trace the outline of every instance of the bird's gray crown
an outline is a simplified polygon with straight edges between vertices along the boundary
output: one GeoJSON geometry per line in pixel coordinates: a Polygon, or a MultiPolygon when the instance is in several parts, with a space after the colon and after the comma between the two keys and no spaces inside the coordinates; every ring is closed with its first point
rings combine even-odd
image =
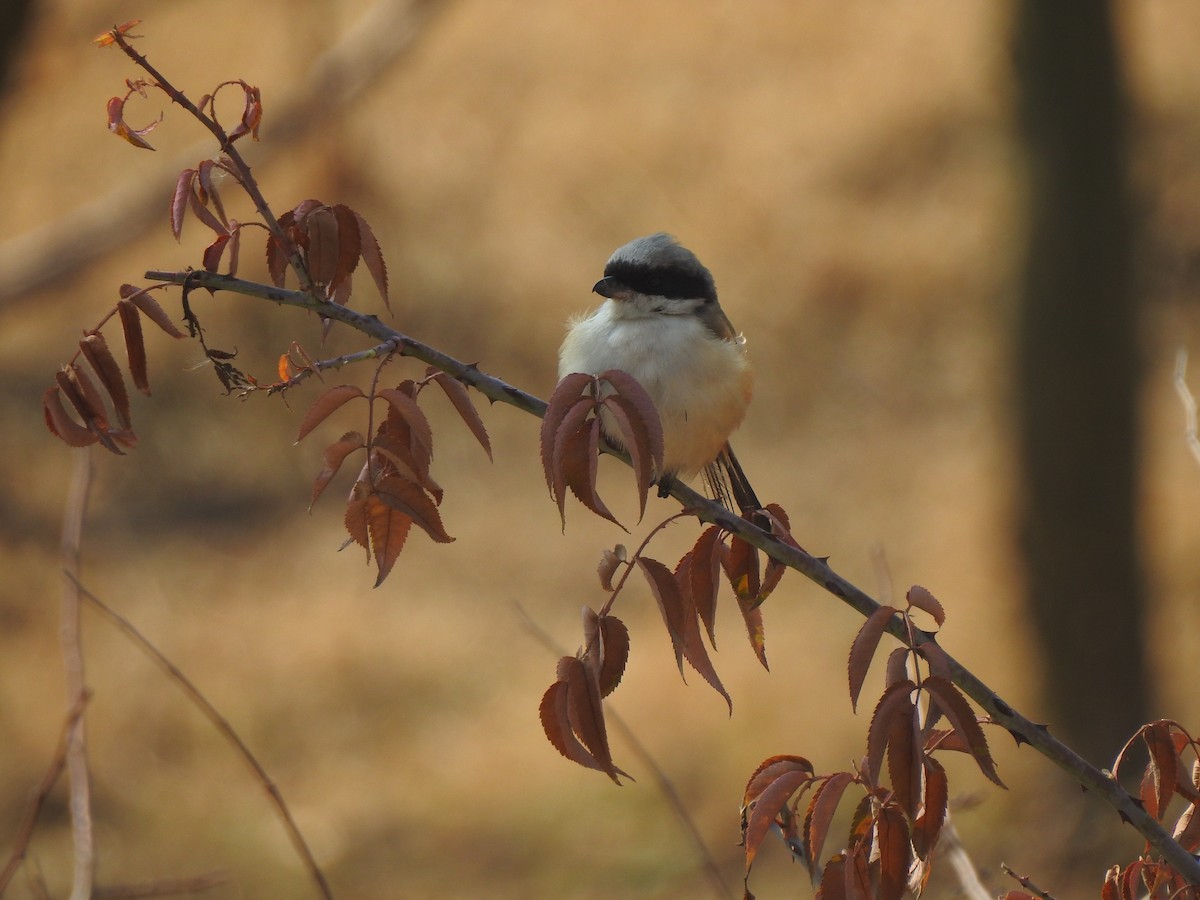
{"type": "Polygon", "coordinates": [[[716,290],[714,280],[710,272],[691,251],[682,246],[669,234],[661,232],[652,235],[635,239],[616,250],[605,265],[604,276],[613,278],[633,291],[650,296],[661,296],[674,299],[690,299],[699,298],[716,301],[716,290]]]}

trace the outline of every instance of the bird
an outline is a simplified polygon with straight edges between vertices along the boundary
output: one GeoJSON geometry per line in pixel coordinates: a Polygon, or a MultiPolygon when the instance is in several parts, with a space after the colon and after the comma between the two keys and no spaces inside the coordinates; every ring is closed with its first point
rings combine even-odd
{"type": "MultiPolygon", "coordinates": [[[[730,508],[730,499],[746,514],[762,508],[729,443],[729,436],[742,422],[753,394],[753,373],[745,349],[746,339],[736,331],[719,304],[713,275],[694,254],[665,231],[632,240],[613,252],[592,291],[606,299],[598,308],[571,321],[559,353],[558,378],[577,372],[596,375],[615,368],[635,378],[650,396],[661,420],[664,447],[662,471],[655,474],[660,496],[667,496],[674,480],[689,481],[701,472],[713,498],[730,508]]],[[[604,428],[607,439],[619,444],[616,428],[604,428]]]]}

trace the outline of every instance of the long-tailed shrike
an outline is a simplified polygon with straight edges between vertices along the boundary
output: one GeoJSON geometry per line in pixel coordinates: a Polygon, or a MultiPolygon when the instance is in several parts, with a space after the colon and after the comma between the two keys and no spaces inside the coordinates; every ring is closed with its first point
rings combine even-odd
{"type": "MultiPolygon", "coordinates": [[[[656,474],[664,496],[672,478],[689,479],[702,471],[715,498],[729,505],[729,489],[742,512],[761,508],[727,440],[740,424],[752,397],[753,375],[744,350],[745,339],[737,333],[719,305],[713,276],[694,254],[663,232],[631,241],[613,253],[593,291],[608,299],[593,313],[572,321],[559,353],[559,377],[578,372],[596,375],[615,368],[632,375],[647,391],[661,419],[664,445],[663,472],[656,474]]],[[[606,435],[615,440],[615,430],[606,428],[606,435]]]]}

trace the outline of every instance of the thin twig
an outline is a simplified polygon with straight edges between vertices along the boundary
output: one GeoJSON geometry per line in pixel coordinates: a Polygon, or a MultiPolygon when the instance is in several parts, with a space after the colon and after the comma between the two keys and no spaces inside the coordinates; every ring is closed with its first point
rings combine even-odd
{"type": "MultiPolygon", "coordinates": [[[[680,796],[673,782],[628,724],[609,703],[605,708],[605,719],[618,729],[634,754],[652,774],[659,790],[665,798],[677,820],[683,828],[705,868],[715,897],[727,900],[735,895],[721,874],[720,868],[680,796]]],[[[565,652],[518,601],[515,606],[530,634],[555,656],[564,656],[565,652]]]]}
{"type": "Polygon", "coordinates": [[[1018,874],[1006,864],[1002,862],[1001,867],[1003,871],[1019,883],[1026,891],[1043,900],[1056,900],[1053,896],[1038,887],[1026,877],[1018,874]]]}
{"type": "Polygon", "coordinates": [[[71,711],[64,723],[57,748],[47,769],[30,800],[17,831],[12,852],[6,865],[0,873],[0,897],[3,896],[13,877],[24,861],[41,811],[49,794],[58,780],[66,764],[68,737],[85,708],[82,703],[71,711]]]}
{"type": "Polygon", "coordinates": [[[211,872],[193,876],[158,879],[144,883],[98,886],[93,895],[93,900],[146,900],[154,898],[201,893],[223,884],[229,879],[223,872],[211,872]]]}
{"type": "Polygon", "coordinates": [[[289,810],[279,790],[262,765],[230,724],[184,674],[125,618],[102,601],[72,576],[67,575],[76,585],[80,597],[86,600],[114,625],[177,684],[193,703],[242,758],[270,798],[287,832],[294,849],[303,862],[322,897],[332,899],[331,889],[289,810]]]}
{"type": "Polygon", "coordinates": [[[1188,355],[1187,349],[1181,347],[1177,352],[1174,379],[1174,384],[1178,395],[1184,408],[1185,416],[1185,442],[1198,464],[1200,464],[1200,438],[1197,433],[1197,404],[1186,382],[1186,374],[1188,355]]]}
{"type": "Polygon", "coordinates": [[[78,589],[83,525],[92,481],[92,461],[90,448],[75,450],[73,472],[64,514],[61,550],[63,559],[64,582],[62,587],[60,636],[66,677],[67,702],[70,715],[65,748],[65,765],[69,781],[73,860],[73,879],[71,900],[89,900],[92,893],[95,862],[94,834],[91,811],[90,781],[88,769],[85,721],[82,711],[87,695],[81,628],[81,607],[78,589]]]}
{"type": "MultiPolygon", "coordinates": [[[[1200,885],[1200,861],[1179,844],[1119,783],[1049,733],[1047,726],[1030,721],[999,697],[997,693],[942,648],[953,682],[974,700],[994,722],[1008,730],[1019,742],[1030,744],[1076,781],[1108,803],[1150,843],[1188,881],[1200,885]]],[[[545,413],[547,402],[390,328],[378,318],[304,294],[206,272],[149,272],[144,275],[149,280],[225,290],[317,312],[321,316],[342,322],[379,341],[394,343],[399,353],[417,358],[462,380],[495,401],[506,403],[540,417],[545,413]]],[[[815,583],[867,618],[880,607],[877,601],[837,573],[824,561],[760,528],[676,480],[669,493],[701,521],[717,524],[815,583]]],[[[895,615],[886,630],[899,640],[917,645],[936,641],[936,635],[914,627],[910,635],[902,615],[895,615]]]]}

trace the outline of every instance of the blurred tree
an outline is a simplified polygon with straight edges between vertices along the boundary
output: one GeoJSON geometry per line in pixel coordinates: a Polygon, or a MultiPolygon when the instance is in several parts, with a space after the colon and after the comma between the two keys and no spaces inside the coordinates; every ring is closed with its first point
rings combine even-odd
{"type": "Polygon", "coordinates": [[[33,0],[5,0],[0,5],[0,96],[7,92],[15,62],[21,51],[27,28],[30,22],[33,0]]]}
{"type": "Polygon", "coordinates": [[[1137,530],[1138,448],[1136,407],[1140,382],[1139,311],[1132,278],[1135,229],[1127,177],[1126,107],[1110,0],[1082,5],[1018,0],[1015,38],[1019,117],[1028,154],[1029,226],[1016,353],[1020,456],[1024,480],[1020,538],[1028,576],[1028,601],[1039,632],[1051,721],[1086,757],[1107,761],[1148,716],[1147,678],[1142,636],[1145,593],[1137,530]]]}

